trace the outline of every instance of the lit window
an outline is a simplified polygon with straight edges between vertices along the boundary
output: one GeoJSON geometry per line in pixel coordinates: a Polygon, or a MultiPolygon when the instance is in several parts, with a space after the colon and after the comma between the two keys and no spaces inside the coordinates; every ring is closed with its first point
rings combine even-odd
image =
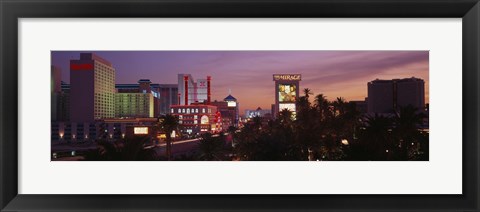
{"type": "Polygon", "coordinates": [[[205,108],[202,108],[202,113],[205,113],[205,108]]]}
{"type": "Polygon", "coordinates": [[[179,113],[181,113],[181,109],[179,107],[178,112],[179,113]]]}
{"type": "Polygon", "coordinates": [[[185,113],[186,112],[185,109],[186,108],[182,109],[182,113],[185,113]]]}

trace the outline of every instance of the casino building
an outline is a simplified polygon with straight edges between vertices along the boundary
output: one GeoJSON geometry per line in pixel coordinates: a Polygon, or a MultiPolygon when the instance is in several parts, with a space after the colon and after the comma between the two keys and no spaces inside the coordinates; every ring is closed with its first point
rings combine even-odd
{"type": "Polygon", "coordinates": [[[178,105],[170,105],[170,114],[178,117],[181,133],[192,135],[204,132],[209,132],[214,133],[220,131],[222,128],[221,115],[216,106],[211,104],[211,77],[209,76],[205,79],[199,79],[195,81],[190,74],[178,74],[178,105]]]}
{"type": "Polygon", "coordinates": [[[367,112],[371,114],[378,113],[392,113],[400,108],[409,105],[413,106],[421,110],[425,108],[425,84],[423,79],[413,77],[411,78],[384,80],[377,79],[367,83],[368,91],[367,112]]]}
{"type": "Polygon", "coordinates": [[[222,130],[226,130],[231,126],[238,127],[239,119],[239,103],[236,98],[230,94],[226,97],[225,97],[223,101],[214,101],[210,104],[216,106],[218,111],[220,112],[222,125],[222,130]]]}
{"type": "Polygon", "coordinates": [[[172,105],[170,113],[178,118],[180,127],[180,131],[185,134],[196,134],[206,132],[214,133],[221,129],[221,116],[219,111],[217,111],[217,107],[212,105],[198,104],[192,104],[190,105],[172,105]]]}
{"type": "Polygon", "coordinates": [[[273,80],[275,83],[275,104],[273,110],[274,116],[277,117],[279,112],[285,109],[291,110],[294,117],[296,114],[296,101],[299,96],[301,76],[301,74],[273,74],[273,80]]]}

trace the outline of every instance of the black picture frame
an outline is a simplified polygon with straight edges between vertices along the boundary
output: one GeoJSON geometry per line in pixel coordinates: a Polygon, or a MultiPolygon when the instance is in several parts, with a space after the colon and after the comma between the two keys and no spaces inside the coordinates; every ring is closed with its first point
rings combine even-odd
{"type": "Polygon", "coordinates": [[[1,211],[159,211],[341,211],[479,211],[479,147],[478,143],[479,119],[479,88],[480,6],[477,0],[296,0],[243,0],[145,0],[141,1],[129,0],[110,1],[74,0],[0,0],[1,28],[0,77],[1,81],[0,112],[0,159],[0,207],[1,211]],[[207,17],[212,18],[293,17],[297,18],[308,17],[375,18],[395,17],[406,18],[446,18],[453,17],[462,18],[463,78],[462,92],[463,102],[463,195],[457,195],[28,195],[18,194],[18,88],[18,18],[52,18],[71,18],[76,17],[123,18],[146,17],[207,17]]]}

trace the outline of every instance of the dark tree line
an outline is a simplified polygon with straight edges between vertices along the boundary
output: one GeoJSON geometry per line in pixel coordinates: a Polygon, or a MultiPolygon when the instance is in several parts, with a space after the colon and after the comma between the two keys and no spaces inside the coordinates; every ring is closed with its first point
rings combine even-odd
{"type": "Polygon", "coordinates": [[[309,100],[312,94],[309,89],[304,89],[304,95],[297,99],[297,110],[296,115],[287,110],[280,111],[277,118],[268,122],[268,124],[263,124],[260,118],[256,117],[243,128],[239,133],[235,134],[236,139],[235,156],[240,160],[266,160],[270,161],[285,160],[365,160],[428,160],[428,134],[419,130],[426,117],[423,112],[411,106],[401,107],[390,115],[364,115],[357,110],[355,103],[347,102],[342,98],[337,98],[333,101],[328,101],[324,95],[320,94],[314,97],[313,101],[309,100]]]}

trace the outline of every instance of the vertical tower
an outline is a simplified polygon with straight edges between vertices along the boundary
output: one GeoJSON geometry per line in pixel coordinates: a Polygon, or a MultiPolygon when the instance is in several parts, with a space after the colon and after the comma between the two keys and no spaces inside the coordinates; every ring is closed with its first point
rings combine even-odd
{"type": "Polygon", "coordinates": [[[115,70],[110,62],[92,53],[80,53],[80,60],[70,60],[70,80],[71,84],[70,93],[70,104],[71,102],[70,118],[72,122],[92,122],[95,120],[107,118],[113,118],[115,110],[114,104],[115,84],[115,70]]]}
{"type": "Polygon", "coordinates": [[[188,105],[189,89],[188,82],[189,78],[188,75],[185,75],[184,78],[184,105],[188,105]]]}
{"type": "Polygon", "coordinates": [[[275,81],[275,107],[273,112],[272,110],[274,116],[276,117],[280,111],[286,109],[292,112],[292,116],[295,117],[296,113],[296,101],[299,95],[299,91],[300,89],[299,84],[301,80],[301,74],[273,74],[273,81],[275,81]]]}
{"type": "Polygon", "coordinates": [[[60,68],[57,67],[52,65],[51,68],[51,120],[54,121],[58,121],[58,117],[59,111],[58,106],[61,93],[61,72],[60,68]]]}
{"type": "Polygon", "coordinates": [[[211,76],[207,76],[207,104],[210,104],[211,102],[211,76]]]}

